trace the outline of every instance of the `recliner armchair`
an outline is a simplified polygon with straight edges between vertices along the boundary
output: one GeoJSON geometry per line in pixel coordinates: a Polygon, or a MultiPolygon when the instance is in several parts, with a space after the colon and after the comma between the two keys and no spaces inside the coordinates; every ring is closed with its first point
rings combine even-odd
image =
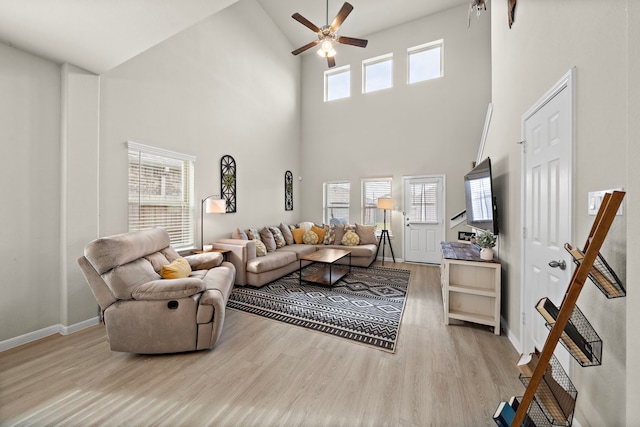
{"type": "Polygon", "coordinates": [[[225,315],[225,307],[235,281],[235,267],[230,262],[223,262],[222,254],[211,252],[185,256],[192,271],[187,277],[162,279],[161,271],[181,256],[170,246],[168,233],[164,229],[155,228],[147,230],[121,234],[96,239],[88,244],[78,262],[91,289],[101,309],[111,350],[144,354],[181,352],[213,348],[221,334],[225,315]]]}

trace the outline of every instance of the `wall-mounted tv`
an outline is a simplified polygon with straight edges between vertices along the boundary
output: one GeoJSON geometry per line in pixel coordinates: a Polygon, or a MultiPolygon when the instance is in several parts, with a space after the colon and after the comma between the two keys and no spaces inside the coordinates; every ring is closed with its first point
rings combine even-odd
{"type": "Polygon", "coordinates": [[[498,219],[495,195],[493,189],[493,181],[491,167],[491,161],[489,156],[464,176],[465,187],[466,209],[467,224],[472,227],[482,230],[490,231],[494,234],[498,235],[498,219]]]}

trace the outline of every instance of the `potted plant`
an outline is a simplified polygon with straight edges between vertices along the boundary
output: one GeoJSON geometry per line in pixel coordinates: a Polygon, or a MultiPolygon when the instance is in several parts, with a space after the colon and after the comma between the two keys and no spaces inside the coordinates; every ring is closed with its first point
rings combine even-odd
{"type": "Polygon", "coordinates": [[[481,259],[486,260],[493,260],[493,248],[496,243],[496,237],[492,232],[487,231],[485,232],[479,232],[476,237],[476,243],[481,247],[480,254],[481,259]]]}

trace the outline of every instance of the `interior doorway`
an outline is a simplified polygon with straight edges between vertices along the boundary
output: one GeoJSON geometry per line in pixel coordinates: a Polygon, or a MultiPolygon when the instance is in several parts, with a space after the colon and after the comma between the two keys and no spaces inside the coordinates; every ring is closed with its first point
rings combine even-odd
{"type": "MultiPolygon", "coordinates": [[[[555,305],[560,305],[569,283],[573,264],[570,256],[564,249],[564,244],[573,241],[573,162],[575,69],[572,69],[550,90],[522,116],[523,153],[522,158],[522,216],[523,231],[522,247],[521,302],[523,315],[522,319],[521,338],[524,353],[532,352],[536,348],[541,350],[548,334],[544,320],[534,307],[541,297],[549,297],[555,305]]],[[[570,356],[562,346],[557,346],[556,357],[568,370],[570,356]]]]}

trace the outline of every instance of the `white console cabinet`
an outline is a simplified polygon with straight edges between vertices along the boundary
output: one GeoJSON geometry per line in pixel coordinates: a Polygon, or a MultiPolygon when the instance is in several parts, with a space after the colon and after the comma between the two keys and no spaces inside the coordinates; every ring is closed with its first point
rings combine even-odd
{"type": "Polygon", "coordinates": [[[444,312],[444,324],[448,325],[450,319],[454,319],[492,326],[495,334],[500,335],[501,268],[498,262],[481,260],[477,249],[469,244],[452,242],[442,242],[441,285],[442,289],[444,312]]]}

